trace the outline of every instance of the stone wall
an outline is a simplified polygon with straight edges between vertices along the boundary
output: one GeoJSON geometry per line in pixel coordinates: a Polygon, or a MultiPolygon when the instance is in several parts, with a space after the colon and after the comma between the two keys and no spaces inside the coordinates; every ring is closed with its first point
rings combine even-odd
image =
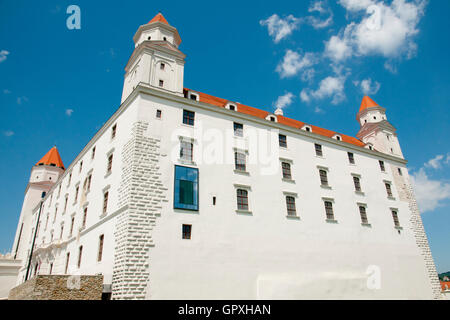
{"type": "Polygon", "coordinates": [[[81,275],[83,276],[57,275],[37,275],[31,279],[12,289],[9,294],[8,300],[101,300],[103,287],[103,276],[99,275],[91,276],[81,275]]]}

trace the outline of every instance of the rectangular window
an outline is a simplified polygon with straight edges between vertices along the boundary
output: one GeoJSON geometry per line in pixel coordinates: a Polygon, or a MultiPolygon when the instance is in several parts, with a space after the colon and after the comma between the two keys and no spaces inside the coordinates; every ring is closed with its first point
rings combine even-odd
{"type": "Polygon", "coordinates": [[[315,148],[316,156],[323,156],[322,147],[320,144],[315,144],[315,148]]]}
{"type": "Polygon", "coordinates": [[[115,124],[112,128],[111,135],[111,139],[114,139],[116,135],[117,129],[117,124],[115,124]]]}
{"type": "Polygon", "coordinates": [[[71,237],[73,232],[74,222],[75,217],[72,217],[71,220],[70,230],[69,237],[71,237]]]}
{"type": "Polygon", "coordinates": [[[164,70],[165,69],[165,65],[166,64],[162,63],[160,65],[160,70],[164,70]]]}
{"type": "Polygon", "coordinates": [[[292,178],[291,173],[291,167],[290,163],[286,162],[282,162],[282,170],[283,178],[289,180],[293,179],[292,178]]]}
{"type": "Polygon", "coordinates": [[[385,183],[385,185],[388,197],[392,197],[393,196],[391,186],[389,183],[385,183]]]}
{"type": "Polygon", "coordinates": [[[248,191],[243,189],[237,189],[237,206],[238,210],[243,210],[248,211],[249,208],[248,203],[248,191]]]}
{"type": "Polygon", "coordinates": [[[106,214],[107,210],[108,201],[109,193],[110,192],[106,192],[104,193],[103,206],[103,214],[106,214]]]}
{"type": "Polygon", "coordinates": [[[77,267],[80,268],[81,264],[82,256],[83,246],[81,246],[79,247],[79,251],[78,258],[77,267]]]}
{"type": "Polygon", "coordinates": [[[361,192],[360,178],[359,177],[355,177],[354,175],[353,180],[355,188],[355,191],[360,192],[361,192]]]}
{"type": "Polygon", "coordinates": [[[159,118],[160,119],[162,115],[162,111],[158,109],[157,111],[156,109],[156,118],[159,118]]]}
{"type": "Polygon", "coordinates": [[[235,169],[241,171],[246,171],[246,156],[244,153],[240,152],[235,152],[235,169]]]}
{"type": "Polygon", "coordinates": [[[381,171],[385,172],[385,168],[384,163],[383,161],[379,160],[379,163],[381,171]]]}
{"type": "Polygon", "coordinates": [[[295,202],[295,198],[291,196],[286,196],[286,203],[288,216],[296,216],[296,209],[295,202]]]}
{"type": "Polygon", "coordinates": [[[193,159],[193,143],[185,141],[181,141],[180,144],[180,158],[184,160],[192,161],[193,159]]]}
{"type": "Polygon", "coordinates": [[[102,235],[104,234],[100,235],[99,240],[98,257],[97,261],[100,262],[102,259],[103,248],[104,240],[104,235],[102,235]]]}
{"type": "Polygon", "coordinates": [[[400,227],[399,218],[398,220],[398,215],[397,211],[393,210],[391,210],[392,215],[394,223],[395,228],[396,227],[400,227]]]}
{"type": "Polygon", "coordinates": [[[285,135],[279,134],[279,146],[285,148],[287,148],[287,139],[285,135]]]}
{"type": "Polygon", "coordinates": [[[354,155],[353,153],[349,152],[348,153],[348,159],[350,164],[355,164],[354,155]]]}
{"type": "Polygon", "coordinates": [[[196,113],[191,111],[185,110],[183,110],[183,124],[191,125],[193,126],[194,124],[195,114],[196,113]]]}
{"type": "Polygon", "coordinates": [[[65,212],[67,208],[68,199],[68,195],[65,196],[64,208],[63,212],[65,212]]]}
{"type": "Polygon", "coordinates": [[[61,224],[60,231],[60,239],[64,238],[63,237],[64,228],[64,224],[61,224]]]}
{"type": "Polygon", "coordinates": [[[70,185],[72,177],[72,173],[69,174],[68,185],[70,185]]]}
{"type": "Polygon", "coordinates": [[[327,171],[325,170],[320,169],[319,172],[321,184],[323,186],[328,186],[327,171]]]}
{"type": "Polygon", "coordinates": [[[75,189],[74,203],[75,202],[76,204],[77,200],[79,191],[79,187],[78,185],[75,189]]]}
{"type": "Polygon", "coordinates": [[[192,225],[183,224],[182,227],[182,239],[191,239],[191,237],[192,225]]]}
{"type": "Polygon", "coordinates": [[[366,210],[365,206],[359,206],[360,215],[361,219],[361,222],[364,224],[368,224],[367,213],[366,215],[366,210]]]}
{"type": "Polygon", "coordinates": [[[191,94],[190,97],[191,100],[197,101],[197,95],[193,94],[191,94]]]}
{"type": "Polygon", "coordinates": [[[402,172],[401,168],[398,168],[398,173],[401,177],[402,176],[402,172]]]}
{"type": "Polygon", "coordinates": [[[198,169],[181,166],[175,166],[175,172],[174,195],[174,208],[180,209],[193,210],[198,211],[198,169]]]}
{"type": "Polygon", "coordinates": [[[70,259],[70,253],[69,251],[66,255],[66,259],[65,270],[64,274],[68,274],[68,270],[70,259]]]}
{"type": "Polygon", "coordinates": [[[159,80],[159,86],[162,87],[163,87],[164,83],[164,81],[163,80],[159,80]]]}
{"type": "Polygon", "coordinates": [[[83,165],[83,161],[81,161],[79,167],[79,172],[83,171],[82,170],[83,165]]]}
{"type": "Polygon", "coordinates": [[[85,228],[86,226],[87,216],[87,212],[88,208],[86,208],[88,207],[84,208],[83,217],[82,224],[82,228],[85,228]]]}
{"type": "Polygon", "coordinates": [[[49,275],[53,274],[52,273],[53,267],[53,263],[50,263],[49,271],[49,275]]]}
{"type": "Polygon", "coordinates": [[[325,210],[326,214],[326,219],[329,220],[334,220],[334,215],[332,202],[330,201],[324,201],[325,210]]]}
{"type": "Polygon", "coordinates": [[[107,173],[110,173],[112,170],[113,154],[111,154],[108,156],[107,169],[107,173]]]}
{"type": "Polygon", "coordinates": [[[95,155],[96,147],[93,147],[91,155],[91,159],[94,159],[95,157],[95,155]]]}
{"type": "Polygon", "coordinates": [[[243,124],[238,123],[234,122],[234,135],[239,137],[243,137],[243,124]]]}

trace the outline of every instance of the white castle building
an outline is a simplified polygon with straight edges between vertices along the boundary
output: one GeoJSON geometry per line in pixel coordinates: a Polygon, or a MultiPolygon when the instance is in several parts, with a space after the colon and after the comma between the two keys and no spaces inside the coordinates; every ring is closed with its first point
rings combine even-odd
{"type": "Polygon", "coordinates": [[[133,38],[136,46],[126,66],[121,105],[68,167],[64,166],[56,148],[52,148],[32,169],[12,251],[15,258],[23,261],[17,285],[37,274],[103,274],[105,291],[109,288],[114,299],[440,299],[440,285],[395,128],[387,121],[386,110],[365,96],[356,117],[361,127],[356,138],[285,117],[281,109],[272,113],[185,88],[183,82],[185,56],[179,49],[181,39],[177,30],[159,14],[147,24],[140,26],[133,38]]]}

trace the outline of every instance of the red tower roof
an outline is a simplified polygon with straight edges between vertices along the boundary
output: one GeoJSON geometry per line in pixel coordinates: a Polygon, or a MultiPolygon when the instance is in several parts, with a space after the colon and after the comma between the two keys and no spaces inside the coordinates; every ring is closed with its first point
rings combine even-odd
{"type": "Polygon", "coordinates": [[[368,108],[375,107],[379,105],[370,98],[371,97],[365,96],[364,96],[362,100],[361,105],[359,111],[360,112],[368,108]]]}
{"type": "Polygon", "coordinates": [[[149,21],[149,23],[157,22],[161,22],[166,24],[169,25],[169,24],[162,14],[160,13],[158,13],[154,18],[149,21]]]}
{"type": "Polygon", "coordinates": [[[56,146],[52,148],[36,163],[36,166],[42,165],[46,165],[55,166],[60,168],[65,169],[62,161],[56,146]]]}

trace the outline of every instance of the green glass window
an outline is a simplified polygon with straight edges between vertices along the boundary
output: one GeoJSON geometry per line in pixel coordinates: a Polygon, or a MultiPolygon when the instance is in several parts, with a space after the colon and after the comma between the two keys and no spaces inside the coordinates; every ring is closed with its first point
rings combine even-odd
{"type": "Polygon", "coordinates": [[[174,198],[174,208],[190,210],[198,210],[198,168],[193,168],[181,166],[175,166],[174,198]]]}

